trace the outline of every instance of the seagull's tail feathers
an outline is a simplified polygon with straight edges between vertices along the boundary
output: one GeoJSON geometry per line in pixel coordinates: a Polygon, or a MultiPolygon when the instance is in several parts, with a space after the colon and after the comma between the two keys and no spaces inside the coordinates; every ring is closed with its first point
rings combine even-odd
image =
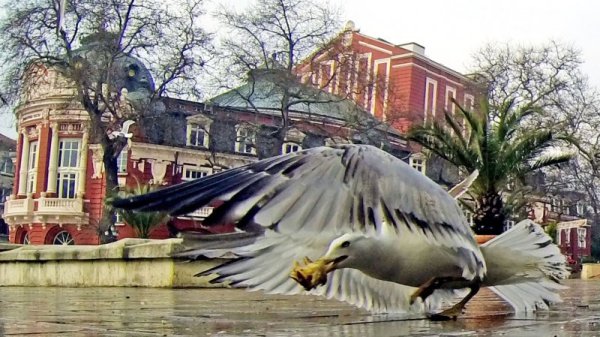
{"type": "Polygon", "coordinates": [[[487,273],[484,284],[510,304],[516,312],[530,312],[540,309],[548,309],[548,304],[562,302],[558,292],[566,287],[558,283],[569,276],[566,260],[552,240],[544,231],[542,227],[530,220],[525,220],[520,222],[511,229],[484,244],[481,248],[487,264],[487,273]]]}

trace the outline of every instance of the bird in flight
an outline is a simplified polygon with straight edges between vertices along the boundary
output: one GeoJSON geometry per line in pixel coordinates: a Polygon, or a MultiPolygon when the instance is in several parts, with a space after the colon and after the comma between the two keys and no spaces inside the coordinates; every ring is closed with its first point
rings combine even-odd
{"type": "MultiPolygon", "coordinates": [[[[190,248],[180,255],[189,256],[217,254],[227,250],[237,257],[233,260],[201,273],[219,275],[213,282],[228,281],[231,285],[280,294],[295,294],[305,292],[345,301],[373,312],[415,312],[438,307],[441,300],[448,299],[447,293],[456,289],[469,289],[469,293],[455,305],[431,317],[455,319],[482,286],[489,286],[518,311],[528,311],[547,307],[547,303],[560,301],[557,291],[562,288],[556,282],[568,275],[564,258],[537,224],[526,220],[481,248],[476,242],[464,215],[455,198],[438,185],[399,159],[375,147],[364,145],[339,145],[331,147],[317,147],[267,159],[139,196],[113,200],[114,207],[143,211],[165,211],[174,216],[184,215],[206,205],[217,205],[202,225],[234,224],[238,232],[208,236],[184,235],[184,243],[190,248]]],[[[465,193],[462,185],[458,194],[465,193]]]]}

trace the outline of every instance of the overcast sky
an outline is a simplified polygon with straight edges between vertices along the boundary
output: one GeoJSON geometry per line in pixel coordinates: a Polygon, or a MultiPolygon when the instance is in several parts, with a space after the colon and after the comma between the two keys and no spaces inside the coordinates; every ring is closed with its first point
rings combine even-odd
{"type": "MultiPolygon", "coordinates": [[[[501,1],[479,0],[435,0],[413,1],[385,0],[332,0],[344,10],[344,20],[352,20],[362,33],[370,36],[382,38],[394,44],[416,42],[424,46],[426,55],[434,60],[460,72],[468,71],[471,55],[485,44],[490,42],[532,43],[542,43],[553,40],[572,45],[581,51],[585,62],[583,69],[595,86],[600,87],[600,21],[597,17],[600,13],[600,1],[590,0],[577,0],[569,2],[562,0],[505,0],[501,1]]],[[[0,121],[0,132],[15,138],[14,118],[4,116],[0,121]]]]}
{"type": "Polygon", "coordinates": [[[561,1],[557,0],[504,0],[500,1],[480,0],[426,0],[422,1],[348,0],[335,0],[344,10],[346,18],[355,22],[356,27],[363,33],[370,36],[382,38],[394,44],[416,42],[424,46],[426,55],[432,59],[460,72],[468,71],[471,55],[487,43],[495,42],[521,44],[543,43],[553,40],[571,45],[580,50],[585,61],[583,69],[595,86],[600,86],[600,11],[600,2],[592,0],[561,1]]]}

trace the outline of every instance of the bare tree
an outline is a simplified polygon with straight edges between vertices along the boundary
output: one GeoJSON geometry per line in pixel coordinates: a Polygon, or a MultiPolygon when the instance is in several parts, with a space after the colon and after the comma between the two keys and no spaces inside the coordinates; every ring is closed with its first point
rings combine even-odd
{"type": "MultiPolygon", "coordinates": [[[[157,0],[26,0],[17,2],[10,2],[11,15],[0,24],[1,41],[4,48],[0,56],[2,71],[1,77],[3,109],[12,109],[19,101],[24,82],[30,78],[32,66],[39,64],[56,69],[66,81],[66,85],[73,89],[74,103],[80,105],[88,112],[90,120],[90,143],[100,144],[103,151],[103,161],[106,189],[110,194],[117,188],[117,157],[126,143],[122,137],[114,137],[113,131],[119,131],[126,120],[137,120],[146,114],[163,108],[159,101],[165,95],[190,96],[197,85],[195,75],[203,68],[211,39],[198,24],[203,13],[201,0],[189,0],[171,1],[168,5],[157,0]]],[[[99,228],[100,235],[104,235],[114,222],[114,210],[105,210],[99,228]]],[[[9,8],[8,1],[4,1],[4,8],[9,8]]],[[[103,241],[111,239],[103,236],[103,241]]]]}
{"type": "MultiPolygon", "coordinates": [[[[274,128],[261,126],[257,121],[247,121],[256,131],[257,136],[263,139],[263,149],[257,149],[259,157],[278,155],[287,133],[296,123],[290,116],[291,111],[309,108],[322,104],[344,104],[352,93],[342,90],[331,95],[315,89],[325,89],[332,84],[337,76],[353,67],[343,65],[353,61],[340,42],[342,36],[338,10],[324,2],[309,0],[257,0],[240,11],[228,8],[222,8],[215,14],[230,33],[221,41],[220,48],[225,63],[221,68],[226,70],[229,76],[219,76],[219,86],[221,90],[234,90],[240,100],[246,102],[247,108],[258,112],[263,106],[257,106],[256,101],[266,102],[277,109],[279,117],[274,128]],[[318,61],[335,59],[335,68],[323,69],[325,65],[318,61]],[[301,65],[304,70],[300,73],[296,72],[301,65]]],[[[348,106],[346,127],[356,127],[356,108],[348,106]]],[[[363,123],[362,127],[368,130],[374,128],[373,123],[363,123]]]]}

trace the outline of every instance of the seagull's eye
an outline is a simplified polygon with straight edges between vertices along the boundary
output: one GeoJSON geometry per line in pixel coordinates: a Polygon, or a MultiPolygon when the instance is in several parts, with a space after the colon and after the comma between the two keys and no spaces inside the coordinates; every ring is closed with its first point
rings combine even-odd
{"type": "Polygon", "coordinates": [[[341,244],[341,248],[345,248],[349,246],[350,246],[350,242],[349,241],[345,241],[341,244]]]}

